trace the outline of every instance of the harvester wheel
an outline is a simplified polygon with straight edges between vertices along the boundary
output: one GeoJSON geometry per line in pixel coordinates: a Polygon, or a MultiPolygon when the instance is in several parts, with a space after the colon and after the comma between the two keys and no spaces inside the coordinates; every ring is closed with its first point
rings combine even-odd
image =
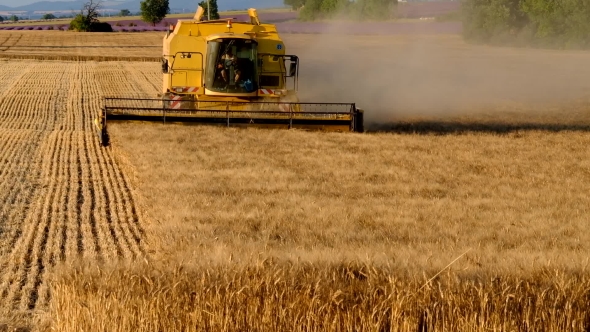
{"type": "Polygon", "coordinates": [[[109,145],[109,137],[108,133],[104,128],[101,132],[100,137],[100,141],[101,145],[106,147],[107,146],[109,145]]]}

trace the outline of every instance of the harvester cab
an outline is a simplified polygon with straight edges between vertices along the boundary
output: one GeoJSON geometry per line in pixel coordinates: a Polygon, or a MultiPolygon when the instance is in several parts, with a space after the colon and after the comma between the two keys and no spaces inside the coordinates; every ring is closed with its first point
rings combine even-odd
{"type": "Polygon", "coordinates": [[[107,121],[128,120],[222,124],[228,126],[256,126],[282,128],[296,128],[335,131],[363,131],[363,111],[356,108],[355,104],[333,103],[300,103],[297,97],[299,68],[299,57],[287,54],[285,46],[274,25],[260,23],[256,10],[248,9],[249,22],[240,22],[235,19],[203,20],[204,9],[200,6],[192,20],[179,20],[175,26],[171,26],[163,39],[162,73],[163,77],[162,91],[159,98],[105,98],[102,113],[96,122],[103,145],[108,145],[107,121]]]}

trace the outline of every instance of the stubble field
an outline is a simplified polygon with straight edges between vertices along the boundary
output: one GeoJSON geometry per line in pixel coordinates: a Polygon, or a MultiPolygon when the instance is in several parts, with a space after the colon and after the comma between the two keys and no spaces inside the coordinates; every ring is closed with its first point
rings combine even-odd
{"type": "Polygon", "coordinates": [[[158,57],[160,36],[149,34],[139,43],[132,34],[114,38],[76,34],[37,33],[47,49],[35,48],[31,38],[12,43],[13,33],[0,33],[0,44],[25,47],[5,50],[12,57],[35,53],[36,61],[1,58],[0,89],[0,290],[3,327],[24,326],[62,331],[245,330],[416,330],[420,324],[439,330],[583,330],[589,328],[588,217],[590,174],[587,147],[590,142],[590,85],[587,53],[502,49],[465,45],[456,37],[334,37],[286,35],[289,51],[302,57],[301,97],[307,100],[356,101],[367,110],[370,134],[336,134],[149,124],[116,124],[111,127],[112,147],[100,148],[90,120],[98,113],[103,96],[154,97],[160,89],[159,63],[132,61],[131,57],[158,57]],[[333,54],[345,53],[351,41],[356,51],[353,55],[334,58],[333,54]],[[56,61],[55,56],[77,56],[84,61],[56,61]],[[127,61],[100,61],[108,53],[127,61]]]}

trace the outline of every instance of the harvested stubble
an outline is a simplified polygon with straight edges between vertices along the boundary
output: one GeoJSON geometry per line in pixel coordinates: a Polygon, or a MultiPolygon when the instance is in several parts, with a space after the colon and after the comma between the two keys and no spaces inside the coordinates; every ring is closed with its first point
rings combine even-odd
{"type": "Polygon", "coordinates": [[[79,60],[98,61],[156,61],[161,55],[161,45],[162,33],[122,34],[96,33],[90,34],[86,33],[51,31],[0,31],[0,58],[75,61],[79,60]]]}
{"type": "Polygon", "coordinates": [[[412,279],[398,278],[396,268],[381,269],[358,263],[324,264],[295,264],[260,261],[247,266],[229,264],[198,269],[144,264],[130,269],[80,270],[69,273],[52,289],[53,299],[50,310],[54,330],[66,331],[369,331],[587,331],[590,327],[590,280],[587,275],[566,275],[553,271],[540,271],[522,278],[502,276],[488,277],[446,274],[431,282],[418,278],[412,279]]]}
{"type": "Polygon", "coordinates": [[[46,309],[50,299],[48,277],[59,262],[73,262],[82,259],[98,262],[132,259],[146,255],[140,216],[127,177],[116,163],[112,154],[99,146],[91,119],[98,113],[105,91],[95,78],[104,70],[108,74],[109,68],[117,67],[116,63],[96,63],[0,61],[0,139],[0,258],[0,331],[4,320],[12,318],[30,318],[33,309],[46,309]]]}

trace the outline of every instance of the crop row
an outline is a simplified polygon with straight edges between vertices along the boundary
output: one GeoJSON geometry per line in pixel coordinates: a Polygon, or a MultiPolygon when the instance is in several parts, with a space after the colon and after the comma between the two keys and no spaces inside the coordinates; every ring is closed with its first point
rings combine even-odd
{"type": "Polygon", "coordinates": [[[46,306],[50,298],[47,277],[58,264],[73,264],[81,258],[99,261],[132,260],[145,254],[140,216],[126,176],[110,151],[100,147],[94,134],[93,119],[98,113],[104,93],[96,78],[101,76],[101,69],[109,64],[55,62],[36,64],[18,61],[3,64],[4,72],[0,74],[0,161],[3,165],[0,179],[0,220],[3,230],[0,237],[0,311],[23,311],[46,306]]]}

